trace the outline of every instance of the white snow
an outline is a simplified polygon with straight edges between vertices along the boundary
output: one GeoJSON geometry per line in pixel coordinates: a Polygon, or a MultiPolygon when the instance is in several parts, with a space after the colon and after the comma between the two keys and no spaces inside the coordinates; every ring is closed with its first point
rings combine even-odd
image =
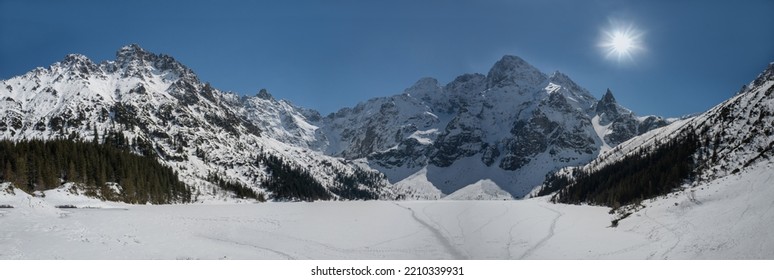
{"type": "Polygon", "coordinates": [[[458,196],[452,199],[459,199],[463,196],[493,199],[498,200],[507,198],[492,191],[499,189],[510,193],[509,197],[513,197],[513,194],[522,194],[517,199],[526,197],[544,181],[546,174],[555,170],[557,164],[556,159],[562,159],[562,164],[573,166],[585,163],[593,158],[594,154],[579,155],[571,151],[564,150],[553,156],[546,153],[539,154],[522,168],[514,171],[505,170],[496,165],[486,166],[480,159],[478,155],[459,159],[447,167],[439,167],[434,165],[412,168],[397,167],[393,168],[382,168],[376,166],[378,170],[387,176],[395,192],[413,199],[437,199],[466,188],[463,192],[468,194],[458,196]],[[478,194],[471,193],[475,190],[486,191],[478,194]],[[485,187],[481,184],[490,185],[492,187],[485,187]]]}
{"type": "Polygon", "coordinates": [[[79,193],[73,183],[67,183],[58,188],[42,192],[41,198],[47,203],[55,207],[60,206],[73,206],[79,208],[99,208],[104,209],[125,208],[126,204],[122,203],[106,201],[87,196],[80,192],[79,193]]]}
{"type": "Polygon", "coordinates": [[[16,208],[0,209],[0,259],[769,259],[774,258],[774,241],[770,234],[774,229],[774,196],[772,163],[755,165],[737,174],[660,198],[644,201],[645,207],[620,222],[618,227],[610,227],[612,217],[604,207],[550,204],[544,198],[502,201],[387,201],[241,204],[237,205],[124,205],[126,210],[108,209],[57,209],[50,206],[50,194],[45,198],[31,197],[17,190],[14,195],[6,192],[7,184],[0,186],[0,204],[10,204],[16,208]]]}
{"type": "Polygon", "coordinates": [[[420,144],[425,145],[432,145],[435,137],[438,133],[438,128],[432,129],[415,131],[407,138],[412,138],[417,140],[420,144]]]}
{"type": "Polygon", "coordinates": [[[561,89],[561,86],[557,85],[553,83],[550,83],[545,87],[545,91],[550,94],[554,93],[561,89]]]}
{"type": "MultiPolygon", "coordinates": [[[[418,171],[410,175],[404,179],[394,183],[393,187],[396,191],[396,192],[404,194],[403,199],[439,199],[444,195],[433,183],[428,180],[427,173],[428,167],[423,167],[418,171]]],[[[404,172],[408,172],[410,170],[404,170],[404,172]]]]}
{"type": "Polygon", "coordinates": [[[444,197],[443,199],[450,200],[510,200],[514,199],[512,195],[502,189],[494,182],[488,179],[484,179],[462,188],[444,197]]]}
{"type": "Polygon", "coordinates": [[[612,122],[606,125],[601,125],[600,122],[600,117],[599,115],[595,115],[592,119],[592,124],[597,135],[602,142],[602,146],[600,148],[600,154],[612,149],[610,145],[606,143],[604,136],[610,133],[609,127],[612,125],[612,122]]]}

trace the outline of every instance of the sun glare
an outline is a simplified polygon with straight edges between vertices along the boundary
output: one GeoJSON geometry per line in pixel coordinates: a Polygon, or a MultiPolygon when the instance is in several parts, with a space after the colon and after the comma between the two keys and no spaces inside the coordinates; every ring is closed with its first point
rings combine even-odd
{"type": "Polygon", "coordinates": [[[633,61],[633,56],[644,49],[642,41],[643,33],[635,28],[633,25],[628,25],[614,24],[611,29],[603,32],[604,36],[600,45],[603,49],[607,58],[616,59],[618,62],[633,61]]]}
{"type": "Polygon", "coordinates": [[[633,41],[631,37],[630,37],[625,34],[619,33],[615,33],[611,41],[613,50],[618,53],[622,53],[627,52],[631,49],[633,45],[633,41]]]}

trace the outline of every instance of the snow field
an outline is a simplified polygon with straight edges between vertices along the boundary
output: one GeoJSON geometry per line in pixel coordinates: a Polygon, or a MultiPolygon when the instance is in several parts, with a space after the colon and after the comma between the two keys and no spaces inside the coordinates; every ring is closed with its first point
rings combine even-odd
{"type": "Polygon", "coordinates": [[[9,209],[0,209],[0,259],[494,259],[774,259],[774,240],[769,236],[774,228],[774,196],[772,164],[759,164],[737,174],[644,202],[644,207],[612,228],[609,208],[584,205],[565,205],[548,203],[546,198],[500,201],[363,201],[296,203],[154,205],[99,204],[98,200],[86,201],[81,197],[69,198],[61,192],[48,191],[45,198],[33,197],[16,190],[15,194],[6,193],[7,183],[0,191],[0,203],[15,206],[9,209]],[[102,208],[57,209],[52,206],[67,203],[102,208]]]}

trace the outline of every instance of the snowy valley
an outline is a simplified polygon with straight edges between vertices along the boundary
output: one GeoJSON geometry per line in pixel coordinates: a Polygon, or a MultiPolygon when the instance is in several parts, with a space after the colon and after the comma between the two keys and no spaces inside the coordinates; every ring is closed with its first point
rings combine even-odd
{"type": "Polygon", "coordinates": [[[115,61],[94,63],[82,55],[68,55],[65,60],[0,83],[0,259],[774,259],[774,240],[770,239],[774,217],[774,62],[733,97],[704,113],[679,119],[637,115],[619,104],[609,89],[599,101],[561,72],[545,74],[517,56],[504,56],[485,74],[463,74],[444,86],[432,78],[423,78],[399,95],[372,99],[326,116],[275,98],[264,89],[249,97],[217,90],[170,56],[151,53],[134,44],[119,49],[115,61]]]}

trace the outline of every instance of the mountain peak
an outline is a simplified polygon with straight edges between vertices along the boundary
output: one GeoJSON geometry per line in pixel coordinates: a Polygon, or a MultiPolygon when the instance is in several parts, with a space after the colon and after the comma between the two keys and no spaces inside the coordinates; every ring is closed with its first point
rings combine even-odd
{"type": "Polygon", "coordinates": [[[84,55],[80,54],[70,54],[66,55],[63,61],[64,64],[85,63],[92,63],[92,62],[89,58],[84,55]]]}
{"type": "Polygon", "coordinates": [[[570,89],[574,91],[585,91],[585,89],[583,89],[573,81],[570,77],[563,73],[558,71],[554,71],[551,75],[550,74],[549,81],[553,83],[570,89]]]}
{"type": "Polygon", "coordinates": [[[92,62],[89,58],[81,54],[67,54],[61,64],[61,65],[72,70],[78,71],[84,74],[87,74],[98,71],[98,66],[92,62]]]}
{"type": "Polygon", "coordinates": [[[620,114],[619,110],[619,106],[617,102],[610,89],[607,89],[606,93],[603,96],[596,104],[596,110],[595,110],[598,115],[606,115],[606,119],[613,119],[620,114]]]}
{"type": "Polygon", "coordinates": [[[416,82],[409,88],[404,91],[409,94],[427,93],[431,93],[440,92],[441,88],[437,79],[429,77],[425,77],[420,79],[416,82]]]}
{"type": "Polygon", "coordinates": [[[171,56],[163,54],[157,54],[148,51],[142,48],[137,44],[129,44],[119,49],[116,54],[116,64],[120,67],[125,69],[125,75],[138,75],[142,73],[148,74],[148,69],[142,70],[144,68],[151,67],[163,71],[169,70],[175,73],[180,77],[196,81],[198,80],[193,71],[188,68],[177,61],[171,56]]]}
{"type": "Polygon", "coordinates": [[[512,55],[504,55],[501,59],[496,62],[490,70],[490,73],[497,70],[506,71],[531,70],[539,71],[531,65],[524,60],[518,56],[512,55]]]}
{"type": "Polygon", "coordinates": [[[264,88],[265,89],[260,89],[256,96],[258,98],[266,100],[274,100],[273,96],[264,88]]]}
{"type": "Polygon", "coordinates": [[[131,51],[135,52],[140,51],[145,51],[139,45],[135,43],[132,43],[125,46],[121,47],[119,51],[131,51]]]}
{"type": "Polygon", "coordinates": [[[500,60],[496,62],[487,74],[488,84],[490,88],[496,87],[515,86],[522,89],[525,86],[536,86],[544,82],[548,77],[539,70],[518,56],[510,55],[504,55],[500,60]]]}
{"type": "Polygon", "coordinates": [[[506,54],[507,55],[503,55],[503,57],[497,62],[510,63],[519,63],[526,64],[527,62],[520,57],[519,56],[506,54]]]}
{"type": "Polygon", "coordinates": [[[612,93],[612,91],[608,88],[600,101],[600,102],[607,103],[616,103],[616,100],[612,93]]]}
{"type": "Polygon", "coordinates": [[[146,51],[137,44],[133,43],[122,47],[117,51],[116,56],[116,61],[121,62],[126,62],[134,60],[143,60],[148,57],[150,53],[146,51]]]}
{"type": "Polygon", "coordinates": [[[554,71],[550,76],[551,79],[554,80],[570,80],[570,78],[565,74],[557,70],[558,71],[554,71]]]}

